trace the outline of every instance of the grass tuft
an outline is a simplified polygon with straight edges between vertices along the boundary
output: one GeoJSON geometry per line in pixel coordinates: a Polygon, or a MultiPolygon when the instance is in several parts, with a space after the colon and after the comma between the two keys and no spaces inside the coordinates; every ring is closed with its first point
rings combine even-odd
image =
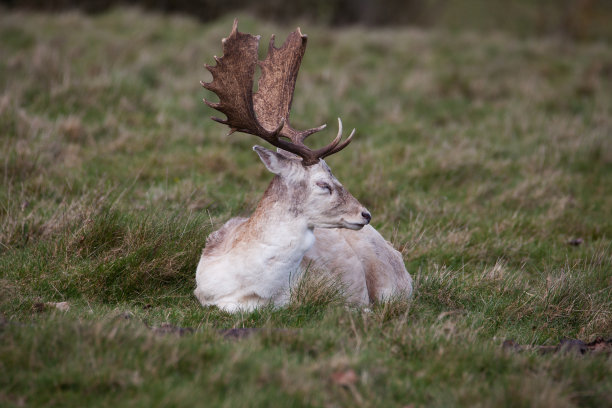
{"type": "MultiPolygon", "coordinates": [[[[361,310],[346,305],[345,288],[313,271],[295,289],[289,306],[232,314],[200,305],[193,295],[195,269],[207,236],[231,217],[249,215],[271,178],[250,148],[256,139],[241,133],[226,137],[226,131],[210,120],[198,79],[210,80],[201,65],[220,53],[234,15],[209,23],[121,8],[100,15],[4,13],[0,16],[0,238],[0,406],[210,405],[297,406],[611,406],[610,354],[540,354],[527,346],[519,353],[501,347],[506,338],[526,346],[555,345],[567,338],[588,342],[612,336],[612,193],[612,55],[608,43],[575,43],[555,37],[519,38],[493,31],[487,36],[437,30],[303,27],[311,44],[301,67],[291,121],[298,129],[315,126],[339,117],[358,133],[350,148],[327,159],[339,180],[373,213],[373,225],[400,250],[416,284],[413,300],[392,299],[361,310]],[[222,335],[230,328],[249,334],[238,340],[222,335]]],[[[240,16],[241,30],[267,36],[289,32],[295,25],[269,25],[246,15],[240,16]]]]}

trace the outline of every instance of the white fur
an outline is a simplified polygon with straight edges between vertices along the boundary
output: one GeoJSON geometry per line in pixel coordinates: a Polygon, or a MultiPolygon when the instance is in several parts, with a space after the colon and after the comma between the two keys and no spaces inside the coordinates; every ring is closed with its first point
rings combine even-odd
{"type": "Polygon", "coordinates": [[[268,303],[279,305],[285,304],[289,300],[290,287],[300,271],[298,267],[305,252],[311,247],[315,240],[312,229],[308,227],[306,222],[291,222],[283,221],[272,225],[268,225],[261,241],[240,241],[228,251],[218,256],[202,256],[197,268],[196,275],[197,288],[195,294],[203,305],[214,305],[231,312],[241,309],[249,310],[268,303]]]}

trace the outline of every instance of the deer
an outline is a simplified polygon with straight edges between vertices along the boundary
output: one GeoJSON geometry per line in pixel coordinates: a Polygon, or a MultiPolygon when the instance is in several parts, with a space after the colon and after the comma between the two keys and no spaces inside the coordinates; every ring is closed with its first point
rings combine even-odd
{"type": "Polygon", "coordinates": [[[230,35],[222,40],[223,57],[214,57],[216,64],[204,66],[212,75],[212,82],[201,81],[201,86],[217,95],[219,103],[203,99],[207,105],[225,115],[226,119],[211,117],[215,121],[230,127],[229,135],[238,132],[254,135],[276,147],[276,152],[256,144],[253,149],[268,170],[274,177],[249,218],[237,217],[230,219],[219,229],[208,236],[196,271],[196,287],[194,294],[203,306],[216,306],[228,312],[249,311],[264,305],[283,306],[289,302],[291,291],[305,271],[310,270],[336,277],[347,291],[347,301],[360,305],[397,296],[411,296],[412,280],[404,265],[402,256],[370,224],[371,214],[334,176],[324,159],[345,149],[353,139],[355,129],[343,140],[343,125],[338,117],[338,135],[326,146],[313,150],[303,142],[307,137],[324,129],[326,125],[299,131],[291,126],[289,118],[297,76],[306,47],[307,36],[302,34],[299,27],[289,35],[281,48],[275,48],[275,37],[271,37],[266,58],[262,62],[258,60],[259,36],[239,32],[236,19],[230,35]],[[256,66],[261,70],[257,92],[252,92],[256,66]]]}

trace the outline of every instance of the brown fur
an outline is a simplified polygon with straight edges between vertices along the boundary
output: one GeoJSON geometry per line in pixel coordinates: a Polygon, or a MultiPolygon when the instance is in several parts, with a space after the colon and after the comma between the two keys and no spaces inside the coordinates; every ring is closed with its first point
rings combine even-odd
{"type": "Polygon", "coordinates": [[[228,251],[232,248],[238,234],[235,233],[237,229],[243,225],[248,219],[246,218],[237,217],[229,220],[218,230],[210,234],[207,239],[205,249],[204,247],[202,256],[217,256],[228,251]]]}

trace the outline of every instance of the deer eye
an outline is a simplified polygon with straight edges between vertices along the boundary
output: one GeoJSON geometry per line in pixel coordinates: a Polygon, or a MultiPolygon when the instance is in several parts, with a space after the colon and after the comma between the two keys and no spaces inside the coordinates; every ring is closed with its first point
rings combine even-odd
{"type": "Polygon", "coordinates": [[[327,190],[329,194],[332,194],[332,188],[328,183],[321,181],[316,183],[318,187],[319,187],[322,189],[327,190]]]}

